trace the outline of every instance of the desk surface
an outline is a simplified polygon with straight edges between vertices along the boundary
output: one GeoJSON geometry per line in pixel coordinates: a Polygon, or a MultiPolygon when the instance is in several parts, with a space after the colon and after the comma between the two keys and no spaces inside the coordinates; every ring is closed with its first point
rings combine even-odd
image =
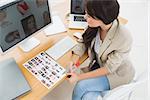
{"type": "MultiPolygon", "coordinates": [[[[45,35],[42,31],[38,33],[35,35],[33,36],[40,40],[40,42],[41,42],[39,46],[35,48],[31,51],[27,53],[23,52],[19,47],[14,48],[4,55],[0,55],[0,60],[3,60],[11,57],[15,58],[15,59],[19,66],[22,72],[30,85],[32,89],[31,92],[29,92],[26,94],[18,98],[21,100],[39,100],[54,88],[59,84],[61,83],[61,81],[53,87],[50,89],[48,89],[41,84],[33,75],[24,68],[22,64],[27,61],[27,60],[31,58],[42,51],[44,51],[46,50],[53,45],[58,41],[64,37],[68,35],[74,39],[75,39],[72,34],[75,32],[83,32],[83,30],[69,30],[68,28],[67,32],[66,32],[51,36],[45,36],[45,35]]],[[[66,25],[67,27],[67,22],[65,18],[66,15],[69,10],[69,4],[68,0],[64,0],[62,3],[51,7],[51,11],[56,11],[57,13],[61,18],[66,25]]],[[[70,51],[67,53],[57,61],[58,63],[64,67],[71,61],[71,57],[72,57],[71,51],[70,51]]],[[[128,22],[125,19],[121,18],[119,18],[123,24],[126,24],[128,22]]],[[[85,60],[87,56],[88,55],[84,55],[80,60],[81,62],[85,60]]],[[[73,58],[76,59],[76,57],[73,58]]],[[[63,78],[62,82],[64,80],[63,78]]]]}

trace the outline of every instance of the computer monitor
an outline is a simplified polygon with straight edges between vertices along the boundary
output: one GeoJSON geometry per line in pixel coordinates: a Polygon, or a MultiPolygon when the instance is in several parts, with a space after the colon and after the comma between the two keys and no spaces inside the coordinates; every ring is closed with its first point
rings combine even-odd
{"type": "Polygon", "coordinates": [[[71,0],[71,14],[76,14],[85,15],[85,8],[84,10],[85,1],[83,0],[71,0]]]}
{"type": "Polygon", "coordinates": [[[0,43],[1,51],[4,52],[19,43],[20,47],[25,51],[29,51],[40,43],[37,39],[33,38],[29,39],[28,37],[35,33],[37,31],[49,24],[52,23],[51,18],[50,10],[49,8],[49,4],[48,0],[16,0],[12,2],[4,5],[1,5],[0,8],[0,43]],[[23,41],[24,40],[26,41],[23,41]]]}

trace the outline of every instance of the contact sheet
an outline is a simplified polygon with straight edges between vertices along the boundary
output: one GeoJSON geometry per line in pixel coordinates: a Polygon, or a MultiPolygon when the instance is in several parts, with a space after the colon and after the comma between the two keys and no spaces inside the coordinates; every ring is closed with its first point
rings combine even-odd
{"type": "Polygon", "coordinates": [[[40,53],[34,57],[23,64],[24,67],[33,75],[46,87],[49,89],[54,85],[60,80],[66,76],[66,70],[55,61],[47,54],[44,52],[42,52],[40,53]]]}

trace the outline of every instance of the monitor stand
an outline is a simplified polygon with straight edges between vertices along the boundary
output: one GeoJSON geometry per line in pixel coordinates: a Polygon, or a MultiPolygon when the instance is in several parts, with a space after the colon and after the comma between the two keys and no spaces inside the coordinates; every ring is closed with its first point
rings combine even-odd
{"type": "Polygon", "coordinates": [[[34,48],[38,46],[40,43],[41,42],[37,39],[33,37],[29,39],[28,40],[21,43],[19,47],[25,52],[29,52],[30,51],[34,48]]]}

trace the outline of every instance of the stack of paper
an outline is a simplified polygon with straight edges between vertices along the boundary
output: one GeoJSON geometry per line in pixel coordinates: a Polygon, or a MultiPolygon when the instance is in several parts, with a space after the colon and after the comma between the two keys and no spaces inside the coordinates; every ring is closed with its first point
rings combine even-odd
{"type": "Polygon", "coordinates": [[[61,33],[67,31],[64,25],[59,16],[52,16],[52,24],[51,24],[46,28],[44,29],[44,33],[47,35],[53,35],[59,33],[61,33]]]}

